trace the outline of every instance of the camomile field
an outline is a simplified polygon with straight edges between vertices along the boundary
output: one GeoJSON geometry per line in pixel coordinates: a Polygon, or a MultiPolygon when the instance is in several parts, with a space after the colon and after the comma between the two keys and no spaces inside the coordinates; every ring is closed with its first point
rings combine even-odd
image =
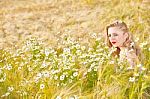
{"type": "Polygon", "coordinates": [[[150,99],[150,32],[150,0],[0,0],[0,99],[150,99]],[[140,48],[143,55],[142,61],[138,62],[133,69],[126,60],[120,60],[116,57],[112,57],[111,54],[117,49],[108,47],[105,42],[106,28],[107,25],[115,20],[119,20],[123,21],[128,25],[130,32],[133,36],[135,42],[140,48]]]}

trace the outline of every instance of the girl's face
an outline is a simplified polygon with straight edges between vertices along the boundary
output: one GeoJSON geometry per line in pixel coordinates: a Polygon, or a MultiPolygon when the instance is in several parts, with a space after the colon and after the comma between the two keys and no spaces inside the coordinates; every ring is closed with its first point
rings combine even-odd
{"type": "Polygon", "coordinates": [[[127,33],[126,33],[122,30],[117,27],[110,27],[108,30],[108,36],[109,40],[112,45],[112,46],[117,47],[123,47],[123,43],[125,42],[128,35],[127,33]]]}

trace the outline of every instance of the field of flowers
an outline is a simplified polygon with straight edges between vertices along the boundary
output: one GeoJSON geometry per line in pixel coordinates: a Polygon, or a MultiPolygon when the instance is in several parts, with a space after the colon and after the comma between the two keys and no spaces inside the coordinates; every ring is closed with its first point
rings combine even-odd
{"type": "Polygon", "coordinates": [[[0,22],[1,20],[0,27],[0,98],[5,99],[150,99],[150,43],[149,41],[150,37],[149,30],[150,32],[150,17],[149,9],[150,2],[147,0],[74,0],[31,0],[23,1],[15,0],[13,1],[9,0],[7,1],[0,1],[0,22]],[[125,61],[121,61],[117,58],[111,57],[111,53],[116,49],[114,48],[109,49],[106,45],[104,34],[106,25],[116,19],[121,19],[127,23],[134,37],[135,41],[140,47],[144,56],[143,62],[137,64],[134,69],[125,61]]]}

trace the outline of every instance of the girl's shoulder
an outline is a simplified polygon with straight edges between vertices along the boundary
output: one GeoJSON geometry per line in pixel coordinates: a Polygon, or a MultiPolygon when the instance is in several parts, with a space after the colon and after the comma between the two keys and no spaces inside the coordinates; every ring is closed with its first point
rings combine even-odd
{"type": "Polygon", "coordinates": [[[126,54],[127,56],[127,58],[133,58],[131,59],[138,58],[137,53],[136,55],[136,50],[132,49],[131,49],[129,50],[128,50],[126,54]]]}

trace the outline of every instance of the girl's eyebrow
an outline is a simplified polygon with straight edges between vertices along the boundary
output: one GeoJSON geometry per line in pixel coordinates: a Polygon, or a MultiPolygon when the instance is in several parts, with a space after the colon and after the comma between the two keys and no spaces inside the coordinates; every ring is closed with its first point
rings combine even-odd
{"type": "Polygon", "coordinates": [[[116,34],[118,33],[116,33],[112,33],[110,34],[107,35],[116,34]]]}
{"type": "Polygon", "coordinates": [[[114,32],[114,33],[111,34],[118,34],[114,32]]]}

